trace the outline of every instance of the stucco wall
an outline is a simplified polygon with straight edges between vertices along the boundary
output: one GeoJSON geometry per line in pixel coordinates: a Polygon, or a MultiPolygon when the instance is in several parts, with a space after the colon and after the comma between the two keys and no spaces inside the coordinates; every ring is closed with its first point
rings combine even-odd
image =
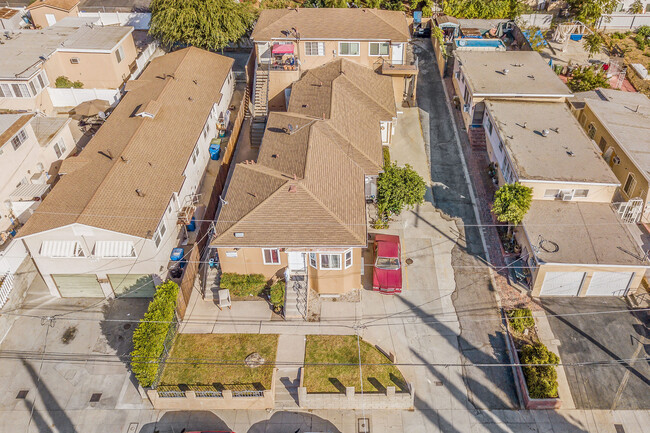
{"type": "Polygon", "coordinates": [[[300,78],[299,71],[271,71],[270,74],[268,83],[269,87],[269,102],[268,106],[270,111],[286,111],[285,89],[300,78]]]}
{"type": "MultiPolygon", "coordinates": [[[[358,289],[362,287],[361,278],[362,262],[361,255],[361,248],[353,248],[353,262],[351,267],[347,269],[335,270],[326,270],[314,268],[308,264],[308,280],[310,288],[321,294],[341,294],[353,289],[358,289]]],[[[344,263],[344,255],[342,259],[344,263]]]]}
{"type": "Polygon", "coordinates": [[[118,88],[130,75],[129,65],[135,61],[136,55],[136,50],[132,35],[130,34],[109,53],[67,52],[57,51],[44,65],[53,88],[56,79],[60,76],[66,76],[72,81],[81,81],[85,88],[118,88]],[[115,51],[123,46],[124,58],[118,63],[115,51]],[[70,63],[71,58],[79,58],[79,64],[70,63]]]}
{"type": "Polygon", "coordinates": [[[78,7],[74,6],[71,10],[67,12],[59,9],[52,8],[48,6],[41,6],[41,7],[30,10],[30,14],[35,25],[38,27],[44,28],[49,27],[49,25],[46,18],[46,14],[53,14],[57,22],[64,18],[69,16],[74,17],[78,16],[78,7]]]}
{"type": "Polygon", "coordinates": [[[274,390],[264,390],[262,397],[233,397],[231,389],[222,391],[222,397],[197,397],[195,391],[185,391],[185,397],[169,397],[161,398],[156,390],[148,389],[147,395],[155,410],[233,410],[237,409],[242,410],[256,410],[273,409],[275,404],[274,390]]]}
{"type": "Polygon", "coordinates": [[[217,248],[218,254],[222,272],[226,273],[249,274],[261,274],[270,279],[274,277],[283,278],[283,274],[287,264],[287,253],[280,251],[279,255],[280,259],[280,264],[274,265],[265,265],[261,248],[217,248]],[[227,253],[233,254],[237,253],[236,257],[228,257],[227,253]]]}

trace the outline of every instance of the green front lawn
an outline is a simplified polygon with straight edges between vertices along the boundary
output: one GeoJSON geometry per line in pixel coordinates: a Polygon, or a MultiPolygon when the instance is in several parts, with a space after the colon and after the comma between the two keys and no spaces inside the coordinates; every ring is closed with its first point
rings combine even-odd
{"type": "MultiPolygon", "coordinates": [[[[336,336],[308,335],[306,339],[306,349],[303,385],[312,393],[334,393],[345,392],[345,387],[355,387],[356,391],[360,392],[360,381],[359,354],[356,336],[336,336]],[[313,366],[308,364],[315,363],[358,364],[352,365],[313,366]]],[[[385,392],[386,386],[395,386],[399,390],[407,391],[406,382],[397,367],[393,365],[364,365],[362,368],[364,392],[385,392]]],[[[360,340],[362,364],[390,364],[390,360],[373,346],[360,340]]]]}
{"type": "Polygon", "coordinates": [[[274,364],[276,358],[278,335],[242,334],[178,334],[175,339],[168,360],[165,365],[160,383],[164,385],[188,385],[192,388],[196,385],[212,385],[219,389],[231,389],[235,390],[254,389],[271,389],[274,364]],[[242,363],[248,355],[255,352],[259,353],[270,365],[265,365],[255,368],[251,368],[242,363]],[[229,363],[237,365],[223,365],[229,363]]]}

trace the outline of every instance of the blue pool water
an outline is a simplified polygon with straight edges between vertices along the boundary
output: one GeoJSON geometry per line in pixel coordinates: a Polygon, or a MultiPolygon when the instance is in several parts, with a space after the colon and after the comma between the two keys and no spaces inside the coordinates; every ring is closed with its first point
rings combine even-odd
{"type": "Polygon", "coordinates": [[[465,38],[460,39],[456,39],[455,43],[457,47],[501,47],[505,49],[505,46],[501,40],[497,39],[483,39],[465,38]]]}

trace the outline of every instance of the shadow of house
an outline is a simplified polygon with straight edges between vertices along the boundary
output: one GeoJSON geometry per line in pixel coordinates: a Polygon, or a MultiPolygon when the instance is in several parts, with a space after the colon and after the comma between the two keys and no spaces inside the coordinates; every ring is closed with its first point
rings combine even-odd
{"type": "Polygon", "coordinates": [[[155,422],[146,424],[140,429],[138,433],[177,433],[183,431],[191,432],[192,431],[209,431],[230,432],[231,430],[226,423],[213,413],[209,411],[168,411],[159,419],[155,422]]]}
{"type": "MultiPolygon", "coordinates": [[[[32,365],[27,361],[23,359],[22,363],[30,376],[36,388],[36,391],[39,395],[46,412],[50,415],[55,431],[70,433],[76,433],[77,431],[72,422],[45,383],[46,378],[40,377],[32,365]]],[[[30,409],[32,412],[32,418],[39,431],[43,433],[52,431],[39,412],[35,407],[37,399],[35,396],[30,409]]]]}
{"type": "Polygon", "coordinates": [[[270,426],[276,427],[272,431],[282,431],[287,433],[298,432],[318,432],[341,433],[339,429],[333,424],[330,421],[308,413],[296,412],[276,412],[267,420],[259,422],[251,426],[247,433],[266,433],[270,426]],[[278,429],[278,424],[282,424],[282,428],[278,429]]]}

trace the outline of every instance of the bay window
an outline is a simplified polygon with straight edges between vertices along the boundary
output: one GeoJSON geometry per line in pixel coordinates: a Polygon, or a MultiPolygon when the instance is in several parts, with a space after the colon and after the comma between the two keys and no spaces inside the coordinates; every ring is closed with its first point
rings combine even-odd
{"type": "Polygon", "coordinates": [[[341,264],[341,254],[320,254],[320,268],[327,270],[338,270],[342,269],[341,264]]]}

